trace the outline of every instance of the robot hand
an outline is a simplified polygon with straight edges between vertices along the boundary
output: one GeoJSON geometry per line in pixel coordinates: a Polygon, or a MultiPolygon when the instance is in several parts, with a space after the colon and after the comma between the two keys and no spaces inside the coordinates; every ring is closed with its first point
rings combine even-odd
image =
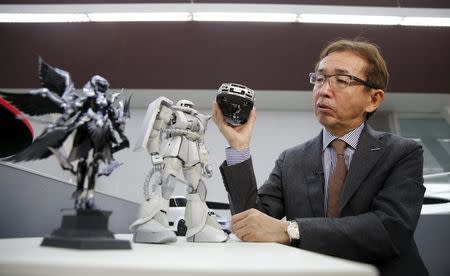
{"type": "Polygon", "coordinates": [[[212,176],[212,170],[210,166],[209,165],[205,165],[203,168],[202,175],[206,177],[207,178],[211,178],[212,176]]]}
{"type": "Polygon", "coordinates": [[[106,166],[100,170],[99,171],[97,175],[98,177],[103,176],[108,176],[112,173],[114,169],[124,164],[118,161],[114,160],[106,166]]]}
{"type": "Polygon", "coordinates": [[[47,88],[41,88],[39,89],[31,90],[29,93],[32,95],[41,95],[42,97],[46,97],[50,96],[50,92],[51,93],[47,88]]]}
{"type": "Polygon", "coordinates": [[[151,156],[151,160],[153,165],[156,170],[162,170],[164,166],[163,159],[161,155],[157,152],[154,152],[150,154],[151,156]]]}
{"type": "Polygon", "coordinates": [[[115,145],[112,149],[113,154],[114,153],[130,146],[129,141],[129,140],[125,138],[127,137],[124,137],[121,143],[116,146],[115,145]]]}
{"type": "Polygon", "coordinates": [[[119,149],[129,148],[130,144],[128,138],[123,135],[121,135],[122,140],[120,144],[118,144],[119,149]]]}

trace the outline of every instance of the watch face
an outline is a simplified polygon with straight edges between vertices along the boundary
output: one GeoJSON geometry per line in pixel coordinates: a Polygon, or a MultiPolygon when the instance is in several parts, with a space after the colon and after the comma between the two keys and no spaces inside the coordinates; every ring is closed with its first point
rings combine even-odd
{"type": "Polygon", "coordinates": [[[287,229],[288,234],[291,239],[299,239],[299,235],[298,224],[295,222],[290,222],[287,229]]]}

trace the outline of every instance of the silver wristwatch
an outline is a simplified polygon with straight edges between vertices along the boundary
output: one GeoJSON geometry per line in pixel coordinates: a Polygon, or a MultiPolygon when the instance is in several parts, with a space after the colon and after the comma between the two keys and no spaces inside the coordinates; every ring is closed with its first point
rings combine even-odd
{"type": "Polygon", "coordinates": [[[299,243],[300,241],[300,234],[299,227],[296,221],[289,221],[286,231],[290,239],[291,243],[292,244],[294,245],[299,243]]]}

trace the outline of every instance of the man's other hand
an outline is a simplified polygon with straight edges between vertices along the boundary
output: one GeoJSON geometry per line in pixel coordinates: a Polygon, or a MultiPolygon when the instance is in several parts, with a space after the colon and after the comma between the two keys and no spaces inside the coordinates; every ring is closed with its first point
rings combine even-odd
{"type": "Polygon", "coordinates": [[[243,241],[254,242],[275,242],[283,244],[289,244],[290,240],[286,231],[288,223],[287,221],[275,219],[255,209],[250,209],[232,216],[231,225],[232,232],[240,239],[243,241]]]}

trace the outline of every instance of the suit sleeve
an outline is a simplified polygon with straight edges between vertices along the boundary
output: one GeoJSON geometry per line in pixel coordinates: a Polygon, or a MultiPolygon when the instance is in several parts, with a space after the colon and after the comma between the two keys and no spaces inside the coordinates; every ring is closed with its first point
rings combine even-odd
{"type": "Polygon", "coordinates": [[[284,161],[285,152],[283,152],[278,159],[272,172],[262,187],[258,191],[251,158],[243,162],[231,166],[227,166],[225,161],[220,168],[225,188],[228,193],[230,205],[230,210],[232,214],[239,213],[252,208],[255,208],[273,217],[280,219],[285,216],[284,213],[284,201],[281,180],[281,168],[284,161]]]}
{"type": "Polygon", "coordinates": [[[256,208],[257,186],[251,158],[240,163],[231,166],[227,166],[226,161],[220,166],[220,169],[225,187],[228,194],[230,205],[230,210],[233,215],[252,208],[256,208]]]}
{"type": "Polygon", "coordinates": [[[321,253],[359,261],[375,263],[389,259],[409,250],[413,236],[420,214],[425,189],[423,185],[423,149],[415,143],[410,143],[401,147],[402,153],[401,157],[390,170],[386,179],[384,179],[382,187],[374,197],[369,211],[361,214],[334,219],[324,218],[300,218],[296,219],[299,225],[301,236],[301,248],[321,253]]]}

